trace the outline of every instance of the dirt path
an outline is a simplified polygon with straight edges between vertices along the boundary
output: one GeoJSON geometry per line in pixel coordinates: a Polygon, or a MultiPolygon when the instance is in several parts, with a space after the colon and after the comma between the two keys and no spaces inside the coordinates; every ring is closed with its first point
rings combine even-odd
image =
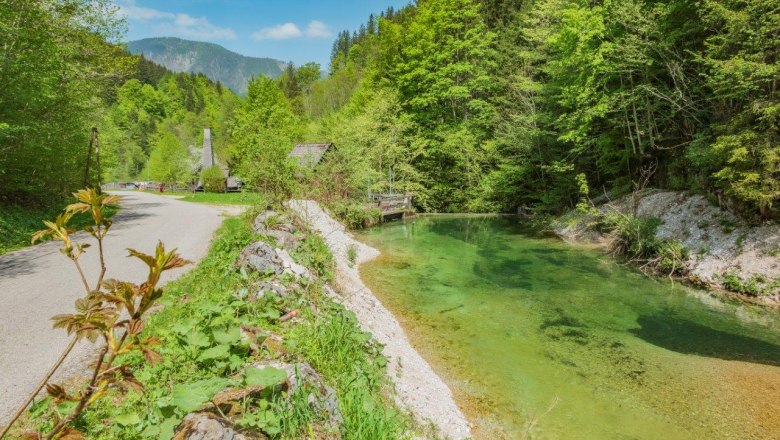
{"type": "MultiPolygon", "coordinates": [[[[72,312],[74,300],[84,295],[83,287],[72,263],[59,252],[60,242],[48,242],[43,244],[0,256],[0,426],[4,423],[15,409],[33,389],[67,345],[70,339],[63,330],[52,330],[50,317],[56,314],[72,312]]],[[[147,268],[139,261],[127,258],[127,247],[151,254],[158,240],[162,240],[169,249],[176,247],[185,258],[196,262],[206,254],[212,234],[221,224],[225,214],[234,214],[242,207],[222,207],[183,202],[170,198],[138,192],[115,192],[122,197],[121,209],[114,219],[114,224],[106,241],[107,277],[137,281],[146,278],[147,268]]],[[[85,342],[76,347],[56,377],[66,377],[79,369],[92,350],[91,344],[85,342]]],[[[92,246],[80,260],[91,283],[98,274],[96,246],[92,246]]],[[[166,273],[164,281],[169,281],[183,274],[189,267],[166,273]]],[[[89,242],[95,241],[85,233],[82,241],[89,242]]]]}

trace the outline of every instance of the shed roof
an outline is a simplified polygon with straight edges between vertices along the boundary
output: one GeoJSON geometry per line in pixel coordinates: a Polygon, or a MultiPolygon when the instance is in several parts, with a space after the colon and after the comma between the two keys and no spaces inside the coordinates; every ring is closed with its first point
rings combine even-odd
{"type": "Polygon", "coordinates": [[[334,143],[313,143],[309,144],[297,144],[288,156],[292,158],[295,158],[300,166],[311,168],[315,167],[330,148],[334,147],[334,143]]]}

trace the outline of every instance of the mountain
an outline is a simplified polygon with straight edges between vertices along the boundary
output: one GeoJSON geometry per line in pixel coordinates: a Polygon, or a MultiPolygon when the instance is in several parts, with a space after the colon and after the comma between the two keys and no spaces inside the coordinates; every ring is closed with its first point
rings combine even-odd
{"type": "Polygon", "coordinates": [[[247,57],[233,52],[213,43],[199,42],[170,37],[144,39],[128,42],[128,50],[134,54],[141,54],[146,58],[175,72],[183,72],[202,73],[214,81],[218,81],[237,93],[242,95],[246,94],[249,81],[251,77],[263,74],[274,78],[280,75],[286,66],[284,62],[268,58],[247,57]]]}

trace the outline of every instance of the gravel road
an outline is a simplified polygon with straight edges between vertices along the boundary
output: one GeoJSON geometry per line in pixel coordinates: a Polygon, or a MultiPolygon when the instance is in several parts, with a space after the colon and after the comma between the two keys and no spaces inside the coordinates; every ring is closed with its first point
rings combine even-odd
{"type": "MultiPolygon", "coordinates": [[[[60,242],[49,242],[0,256],[0,425],[4,424],[16,408],[35,387],[71,340],[63,330],[53,330],[50,319],[52,315],[72,312],[74,300],[84,295],[83,287],[72,262],[59,252],[60,242]]],[[[158,240],[162,240],[168,249],[176,247],[184,258],[197,262],[206,254],[212,234],[221,224],[225,214],[235,214],[241,207],[220,207],[179,201],[173,198],[152,194],[133,192],[114,192],[122,197],[121,209],[114,219],[114,224],[105,242],[106,250],[107,277],[136,281],[142,281],[147,276],[147,267],[136,259],[128,259],[126,248],[134,248],[145,253],[152,253],[158,240]]],[[[63,378],[83,368],[84,363],[95,348],[85,341],[76,347],[55,377],[63,378]]],[[[80,260],[90,283],[94,283],[99,272],[97,246],[92,246],[80,260]]],[[[192,266],[166,273],[164,281],[169,281],[181,275],[192,266]]],[[[88,234],[81,233],[82,241],[95,242],[88,234]]]]}

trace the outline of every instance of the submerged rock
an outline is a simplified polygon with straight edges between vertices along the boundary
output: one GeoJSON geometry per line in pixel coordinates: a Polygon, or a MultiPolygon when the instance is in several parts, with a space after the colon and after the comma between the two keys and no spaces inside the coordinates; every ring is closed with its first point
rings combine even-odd
{"type": "Polygon", "coordinates": [[[188,414],[178,427],[172,440],[263,440],[268,438],[260,433],[250,433],[238,432],[229,421],[210,413],[203,413],[188,414]]]}

